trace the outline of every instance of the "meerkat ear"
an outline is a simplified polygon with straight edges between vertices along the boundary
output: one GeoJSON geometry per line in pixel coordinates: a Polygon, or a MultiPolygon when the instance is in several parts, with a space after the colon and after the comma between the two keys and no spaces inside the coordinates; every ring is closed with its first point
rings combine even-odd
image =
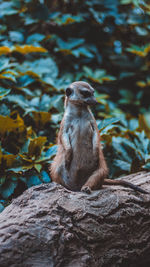
{"type": "Polygon", "coordinates": [[[66,90],[66,96],[69,97],[72,93],[72,89],[68,87],[66,90]]]}

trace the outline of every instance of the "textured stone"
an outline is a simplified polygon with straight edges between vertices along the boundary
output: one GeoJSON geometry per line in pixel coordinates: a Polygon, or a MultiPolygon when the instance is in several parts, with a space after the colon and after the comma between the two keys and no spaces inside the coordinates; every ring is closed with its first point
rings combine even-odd
{"type": "MultiPolygon", "coordinates": [[[[120,186],[106,186],[101,190],[95,191],[90,195],[80,192],[72,192],[54,183],[37,185],[29,189],[16,199],[0,214],[0,267],[30,267],[86,267],[90,266],[95,267],[114,267],[123,266],[133,267],[137,266],[146,267],[150,266],[150,194],[145,195],[120,186]]],[[[140,186],[150,192],[150,173],[144,172],[123,177],[126,180],[140,186]]]]}

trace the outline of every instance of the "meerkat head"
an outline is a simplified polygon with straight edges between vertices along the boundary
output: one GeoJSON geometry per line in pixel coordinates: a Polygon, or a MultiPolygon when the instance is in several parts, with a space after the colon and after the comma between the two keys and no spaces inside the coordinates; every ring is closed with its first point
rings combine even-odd
{"type": "Polygon", "coordinates": [[[97,103],[97,102],[94,96],[94,89],[86,82],[80,81],[76,81],[78,82],[74,82],[69,85],[66,90],[66,106],[68,102],[69,101],[76,105],[93,105],[97,103]]]}

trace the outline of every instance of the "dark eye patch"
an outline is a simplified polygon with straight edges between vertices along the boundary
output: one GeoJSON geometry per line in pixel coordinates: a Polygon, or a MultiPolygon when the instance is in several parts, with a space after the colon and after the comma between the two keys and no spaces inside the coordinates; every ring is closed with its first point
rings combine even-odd
{"type": "Polygon", "coordinates": [[[92,93],[90,91],[86,90],[83,91],[82,89],[80,92],[84,97],[91,97],[92,95],[92,93]]]}
{"type": "Polygon", "coordinates": [[[70,96],[72,93],[72,89],[68,87],[66,90],[66,96],[70,96]]]}

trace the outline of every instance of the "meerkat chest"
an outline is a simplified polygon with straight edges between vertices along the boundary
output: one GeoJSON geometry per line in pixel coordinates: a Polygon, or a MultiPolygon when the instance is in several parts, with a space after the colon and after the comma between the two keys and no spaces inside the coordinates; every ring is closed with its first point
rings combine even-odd
{"type": "Polygon", "coordinates": [[[91,146],[92,142],[93,130],[90,121],[86,120],[83,116],[83,119],[82,117],[80,118],[76,118],[72,120],[69,129],[69,134],[71,143],[74,148],[79,147],[81,147],[85,145],[91,146]]]}

